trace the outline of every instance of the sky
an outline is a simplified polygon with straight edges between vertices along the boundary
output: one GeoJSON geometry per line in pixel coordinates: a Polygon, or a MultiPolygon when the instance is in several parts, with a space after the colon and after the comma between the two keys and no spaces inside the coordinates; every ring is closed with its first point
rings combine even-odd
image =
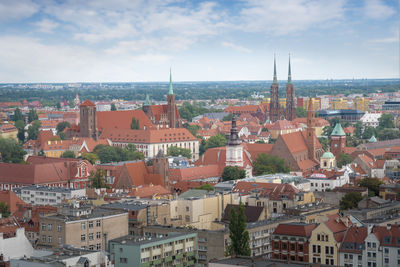
{"type": "Polygon", "coordinates": [[[291,55],[292,74],[293,80],[322,79],[399,78],[399,0],[246,0],[194,1],[175,0],[0,0],[0,83],[51,82],[121,82],[168,81],[171,67],[174,81],[272,80],[274,55],[276,55],[278,80],[287,79],[288,56],[291,55]]]}

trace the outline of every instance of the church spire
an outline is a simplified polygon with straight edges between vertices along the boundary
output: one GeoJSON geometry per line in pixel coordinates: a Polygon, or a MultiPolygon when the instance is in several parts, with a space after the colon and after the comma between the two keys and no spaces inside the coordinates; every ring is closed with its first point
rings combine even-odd
{"type": "Polygon", "coordinates": [[[171,95],[175,94],[174,93],[173,91],[172,80],[172,72],[170,68],[170,77],[169,86],[169,90],[168,94],[171,95]]]}
{"type": "Polygon", "coordinates": [[[276,62],[275,53],[274,56],[274,72],[273,79],[273,83],[277,83],[277,79],[276,66],[276,62]]]}
{"type": "Polygon", "coordinates": [[[149,96],[150,95],[146,94],[146,98],[144,104],[142,105],[147,106],[151,105],[150,104],[150,101],[149,96]]]}
{"type": "Polygon", "coordinates": [[[289,59],[288,74],[288,83],[291,83],[292,82],[291,71],[290,56],[290,52],[289,55],[289,59]]]}

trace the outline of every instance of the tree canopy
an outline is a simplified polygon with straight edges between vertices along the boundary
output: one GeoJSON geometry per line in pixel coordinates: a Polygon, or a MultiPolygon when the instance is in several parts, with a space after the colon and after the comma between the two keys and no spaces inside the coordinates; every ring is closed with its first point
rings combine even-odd
{"type": "Polygon", "coordinates": [[[350,155],[344,153],[340,153],[338,156],[337,161],[337,165],[340,169],[343,165],[344,166],[351,163],[353,160],[350,155]]]}
{"type": "Polygon", "coordinates": [[[132,130],[139,130],[140,128],[139,120],[134,117],[132,117],[132,119],[130,127],[132,130]]]}
{"type": "Polygon", "coordinates": [[[93,153],[97,154],[98,158],[99,158],[101,163],[118,162],[122,161],[139,160],[143,160],[144,158],[144,154],[136,150],[136,147],[132,144],[130,144],[124,148],[109,146],[101,145],[97,145],[95,148],[93,153]]]}
{"type": "Polygon", "coordinates": [[[227,141],[225,136],[222,134],[218,134],[214,136],[212,136],[207,140],[204,149],[205,147],[205,151],[206,150],[210,148],[219,147],[225,146],[227,141]]]}
{"type": "Polygon", "coordinates": [[[36,140],[38,136],[41,125],[41,122],[38,120],[36,120],[32,122],[32,123],[28,128],[28,139],[31,140],[36,140]]]}
{"type": "Polygon", "coordinates": [[[14,163],[19,163],[23,162],[23,157],[26,153],[23,149],[22,145],[18,143],[13,139],[8,138],[10,139],[1,138],[0,136],[0,152],[1,158],[3,162],[14,163]]]}
{"type": "Polygon", "coordinates": [[[394,128],[394,119],[392,114],[382,114],[382,116],[378,119],[379,123],[379,127],[382,128],[394,128]]]}
{"type": "Polygon", "coordinates": [[[38,120],[38,115],[35,109],[30,109],[28,115],[28,123],[31,123],[33,121],[38,120]]]}
{"type": "Polygon", "coordinates": [[[246,177],[246,174],[245,170],[238,168],[240,167],[234,166],[226,166],[223,171],[222,176],[221,176],[223,181],[234,180],[241,179],[246,177]]]}
{"type": "Polygon", "coordinates": [[[250,239],[248,231],[246,229],[246,222],[247,218],[246,218],[244,206],[241,201],[237,213],[234,207],[230,211],[229,231],[229,235],[231,240],[231,243],[229,247],[229,251],[231,255],[246,256],[250,256],[251,252],[250,245],[250,239]]]}
{"type": "Polygon", "coordinates": [[[20,120],[24,121],[24,118],[20,109],[18,108],[16,108],[14,112],[14,121],[16,121],[20,120]]]}
{"type": "Polygon", "coordinates": [[[348,192],[350,193],[346,193],[342,198],[339,205],[340,205],[340,210],[344,210],[356,208],[358,207],[358,203],[362,200],[362,195],[358,192],[348,192]]]}
{"type": "Polygon", "coordinates": [[[61,156],[61,158],[75,158],[75,153],[73,151],[69,150],[68,150],[64,152],[63,152],[61,156]]]}
{"type": "Polygon", "coordinates": [[[1,213],[2,217],[6,218],[9,217],[10,213],[10,211],[7,203],[3,202],[0,202],[0,215],[1,213]]]}
{"type": "Polygon", "coordinates": [[[204,184],[194,189],[202,190],[213,191],[214,189],[214,187],[210,184],[204,184]]]}
{"type": "Polygon", "coordinates": [[[257,156],[253,165],[254,167],[254,171],[255,175],[259,175],[277,173],[286,173],[290,172],[290,168],[286,165],[284,159],[277,157],[279,156],[272,155],[268,155],[264,153],[262,153],[257,156]]]}
{"type": "Polygon", "coordinates": [[[93,188],[106,188],[106,174],[105,170],[99,169],[95,172],[92,171],[89,177],[90,187],[93,188]]]}
{"type": "Polygon", "coordinates": [[[116,111],[117,109],[115,103],[112,103],[111,106],[111,111],[116,111]]]}
{"type": "Polygon", "coordinates": [[[56,127],[57,132],[58,134],[64,131],[64,129],[71,126],[71,124],[70,123],[66,121],[61,121],[63,122],[58,123],[56,127]]]}
{"type": "Polygon", "coordinates": [[[304,118],[307,117],[307,111],[302,107],[297,107],[296,110],[296,117],[300,118],[304,118]]]}
{"type": "Polygon", "coordinates": [[[181,156],[185,157],[189,159],[191,159],[192,155],[191,154],[191,150],[186,148],[181,148],[176,146],[172,146],[168,148],[168,153],[166,153],[170,156],[181,156]]]}
{"type": "Polygon", "coordinates": [[[364,178],[358,182],[360,187],[364,187],[368,188],[368,192],[369,196],[379,196],[379,186],[384,183],[383,182],[377,178],[364,178]]]}

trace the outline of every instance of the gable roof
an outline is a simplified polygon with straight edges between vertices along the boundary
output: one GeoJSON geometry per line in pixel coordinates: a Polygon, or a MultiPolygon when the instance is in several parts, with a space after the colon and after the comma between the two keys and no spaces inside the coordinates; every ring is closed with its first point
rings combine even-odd
{"type": "Polygon", "coordinates": [[[292,154],[298,153],[299,152],[308,151],[308,149],[302,133],[303,132],[294,132],[289,134],[281,135],[277,138],[279,139],[280,137],[286,145],[289,150],[292,154]]]}
{"type": "Polygon", "coordinates": [[[364,248],[364,242],[368,235],[368,228],[366,227],[360,227],[356,225],[352,225],[352,226],[348,228],[342,240],[342,243],[340,247],[340,251],[343,252],[358,253],[362,253],[362,252],[364,248]],[[354,245],[352,250],[346,247],[345,243],[349,244],[349,243],[354,245]]]}
{"type": "MultiPolygon", "coordinates": [[[[264,207],[250,206],[244,206],[244,209],[246,217],[246,222],[248,223],[252,222],[256,222],[261,219],[263,219],[264,218],[260,218],[264,210],[264,207]]],[[[230,213],[233,208],[238,214],[239,209],[239,205],[233,204],[227,204],[227,205],[224,212],[224,216],[221,221],[229,221],[230,219],[230,213]]]]}
{"type": "Polygon", "coordinates": [[[198,166],[186,168],[181,168],[169,169],[169,179],[172,181],[182,181],[198,179],[215,177],[219,177],[221,174],[221,172],[219,167],[217,164],[198,166]]]}
{"type": "Polygon", "coordinates": [[[139,125],[140,129],[144,129],[144,128],[148,129],[154,126],[153,124],[142,110],[118,110],[116,111],[101,111],[96,112],[97,116],[97,126],[99,130],[109,128],[116,129],[114,128],[130,130],[130,125],[134,116],[139,121],[139,125]]]}
{"type": "Polygon", "coordinates": [[[8,206],[10,212],[13,213],[17,211],[18,209],[17,205],[20,204],[25,204],[25,202],[18,197],[15,193],[10,190],[6,191],[0,191],[0,202],[5,202],[8,206]]]}
{"type": "Polygon", "coordinates": [[[95,106],[95,105],[92,101],[88,100],[84,101],[84,102],[79,105],[81,106],[95,106]]]}
{"type": "Polygon", "coordinates": [[[336,123],[336,124],[331,134],[331,136],[344,136],[346,135],[340,123],[336,123]]]}
{"type": "Polygon", "coordinates": [[[131,196],[133,196],[143,198],[152,198],[158,196],[168,195],[172,193],[161,185],[148,185],[146,186],[141,186],[143,187],[133,189],[129,194],[131,196]]]}
{"type": "Polygon", "coordinates": [[[312,230],[316,228],[317,225],[315,224],[294,223],[282,223],[284,224],[280,224],[275,228],[274,235],[286,235],[293,236],[310,237],[312,233],[312,230]]]}
{"type": "Polygon", "coordinates": [[[286,184],[264,183],[257,183],[253,182],[239,181],[233,189],[232,192],[237,192],[241,194],[250,194],[257,191],[260,195],[264,195],[268,196],[272,200],[279,200],[283,198],[294,199],[295,194],[299,193],[299,190],[291,184],[286,184]]]}

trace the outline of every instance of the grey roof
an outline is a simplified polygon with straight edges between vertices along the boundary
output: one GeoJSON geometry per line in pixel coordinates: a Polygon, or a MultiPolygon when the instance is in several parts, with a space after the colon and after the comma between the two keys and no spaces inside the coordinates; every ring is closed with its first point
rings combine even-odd
{"type": "Polygon", "coordinates": [[[208,194],[210,192],[206,190],[192,189],[185,192],[180,195],[179,196],[180,199],[191,198],[202,198],[208,194]]]}
{"type": "Polygon", "coordinates": [[[150,206],[141,202],[135,201],[126,201],[124,202],[117,202],[106,204],[101,206],[102,208],[119,209],[127,210],[132,211],[136,211],[144,209],[150,206]]]}
{"type": "Polygon", "coordinates": [[[72,191],[79,190],[83,190],[81,189],[72,188],[62,187],[55,187],[45,186],[34,185],[30,186],[20,187],[19,190],[23,190],[38,191],[58,192],[61,193],[69,193],[72,191]]]}
{"type": "MultiPolygon", "coordinates": [[[[93,208],[90,214],[79,216],[74,216],[70,215],[60,214],[59,213],[46,216],[46,218],[49,218],[64,221],[75,221],[85,219],[92,219],[104,217],[114,215],[122,214],[126,214],[127,212],[111,209],[107,209],[99,207],[93,207],[93,208]]],[[[87,207],[82,207],[78,209],[92,208],[89,206],[87,207]]]]}
{"type": "Polygon", "coordinates": [[[187,234],[175,232],[171,232],[166,235],[160,235],[156,237],[136,236],[128,235],[124,236],[111,240],[110,241],[110,242],[129,245],[133,245],[138,246],[155,242],[164,241],[180,237],[185,238],[189,235],[198,235],[193,233],[187,234]]]}
{"type": "MultiPolygon", "coordinates": [[[[233,258],[230,258],[218,260],[214,260],[208,264],[210,265],[208,266],[214,267],[223,266],[227,267],[228,266],[241,266],[245,267],[249,266],[254,267],[269,267],[267,266],[274,267],[300,267],[313,266],[313,263],[293,263],[281,260],[267,259],[265,259],[261,257],[256,258],[246,257],[237,257],[233,258]]],[[[321,264],[317,266],[327,266],[321,264]]]]}

